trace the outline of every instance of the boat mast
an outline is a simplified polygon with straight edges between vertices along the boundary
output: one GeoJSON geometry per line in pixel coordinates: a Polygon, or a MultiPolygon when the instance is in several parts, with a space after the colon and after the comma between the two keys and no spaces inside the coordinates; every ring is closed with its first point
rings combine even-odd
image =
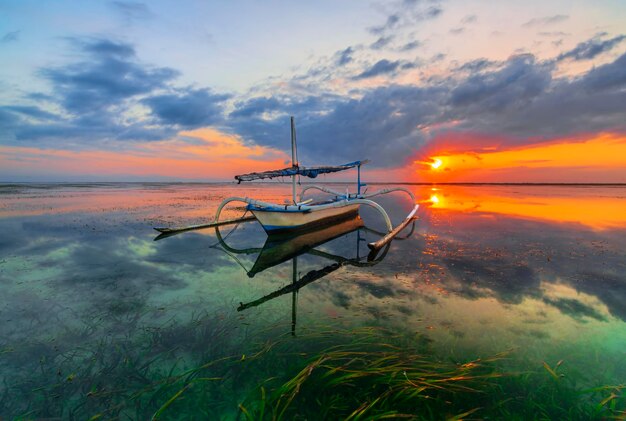
{"type": "MultiPolygon", "coordinates": [[[[294,288],[292,295],[292,321],[291,332],[292,336],[296,336],[295,332],[296,328],[296,312],[297,300],[298,288],[294,288]]],[[[292,284],[296,284],[298,282],[297,259],[296,255],[292,260],[292,271],[293,269],[292,278],[292,284]]]]}
{"type": "MultiPolygon", "coordinates": [[[[292,115],[290,119],[291,123],[291,138],[292,160],[292,167],[299,167],[297,156],[296,136],[295,125],[294,117],[292,115]]],[[[295,173],[292,177],[292,200],[294,204],[297,204],[296,189],[296,176],[295,173]]]]}

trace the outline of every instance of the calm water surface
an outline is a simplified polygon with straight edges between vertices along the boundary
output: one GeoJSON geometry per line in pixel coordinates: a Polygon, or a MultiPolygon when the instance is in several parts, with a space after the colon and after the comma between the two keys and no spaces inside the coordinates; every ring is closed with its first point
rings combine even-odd
{"type": "MultiPolygon", "coordinates": [[[[289,194],[288,184],[94,184],[88,185],[0,185],[0,417],[125,418],[148,419],[180,388],[167,380],[215,359],[235,355],[242,361],[265,345],[280,340],[284,347],[304,353],[314,346],[308,338],[320,332],[346,332],[365,327],[383,328],[417,343],[441,360],[464,361],[509,351],[506,365],[514,371],[542,371],[544,362],[576,378],[586,387],[624,384],[626,374],[626,186],[591,187],[535,186],[409,186],[420,202],[419,218],[409,238],[395,241],[384,254],[368,264],[366,243],[378,238],[384,223],[368,209],[361,210],[362,221],[349,221],[299,242],[266,243],[267,236],[257,223],[189,232],[157,241],[152,226],[180,226],[210,222],[220,200],[233,194],[281,203],[289,194]]],[[[273,357],[251,375],[216,373],[212,396],[178,401],[162,415],[175,418],[179,411],[229,419],[241,416],[238,407],[265,378],[287,373],[290,360],[273,357]]],[[[412,207],[400,194],[379,200],[397,224],[412,207]]],[[[238,217],[243,209],[231,208],[222,217],[238,217]]],[[[342,336],[326,337],[329,344],[342,336]]]]}

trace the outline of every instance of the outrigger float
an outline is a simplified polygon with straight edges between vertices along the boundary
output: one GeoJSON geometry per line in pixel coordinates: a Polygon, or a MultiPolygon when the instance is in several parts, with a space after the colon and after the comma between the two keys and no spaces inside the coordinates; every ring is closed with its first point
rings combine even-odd
{"type": "Polygon", "coordinates": [[[384,219],[388,232],[382,239],[368,244],[371,251],[377,251],[386,245],[414,219],[419,206],[411,192],[403,188],[389,188],[370,193],[362,192],[362,188],[366,186],[361,180],[361,166],[370,161],[357,161],[337,166],[327,166],[305,167],[300,165],[298,159],[294,118],[291,116],[291,141],[292,163],[291,167],[263,172],[257,172],[234,176],[238,183],[250,181],[290,176],[292,184],[292,198],[284,205],[270,203],[245,197],[229,197],[219,205],[213,223],[180,228],[154,228],[166,236],[186,231],[248,221],[256,219],[268,234],[285,233],[292,234],[317,228],[358,214],[359,206],[368,206],[376,210],[384,219]],[[313,185],[307,186],[297,196],[297,177],[316,178],[318,175],[343,171],[357,168],[356,193],[341,193],[322,186],[313,185]],[[371,198],[394,192],[405,192],[415,205],[404,221],[394,228],[386,211],[377,203],[371,200],[371,198]],[[225,206],[233,202],[247,203],[246,210],[251,212],[254,216],[220,221],[219,217],[225,206]],[[317,190],[332,195],[329,199],[316,202],[311,199],[304,200],[305,193],[310,190],[317,190]]]}

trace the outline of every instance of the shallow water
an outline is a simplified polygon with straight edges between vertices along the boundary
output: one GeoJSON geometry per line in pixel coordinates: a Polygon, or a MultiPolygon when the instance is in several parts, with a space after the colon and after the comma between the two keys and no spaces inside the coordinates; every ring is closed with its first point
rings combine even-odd
{"type": "MultiPolygon", "coordinates": [[[[464,361],[510,351],[507,367],[517,371],[537,371],[563,360],[559,368],[586,387],[623,384],[626,377],[626,231],[626,186],[407,186],[420,201],[419,218],[409,239],[396,240],[374,264],[367,264],[367,242],[377,239],[384,226],[375,213],[365,208],[361,213],[365,227],[345,226],[310,239],[313,249],[292,244],[281,247],[305,252],[297,257],[266,244],[266,235],[256,222],[221,228],[222,243],[213,229],[193,231],[156,241],[152,226],[182,226],[210,222],[220,200],[233,194],[281,203],[291,192],[286,184],[132,184],[0,185],[0,419],[55,417],[85,419],[101,413],[107,419],[123,415],[141,418],[151,415],[172,396],[153,385],[180,373],[226,355],[251,355],[261,344],[279,340],[300,351],[313,347],[306,338],[328,328],[342,330],[378,326],[424,346],[441,360],[464,361]],[[148,390],[152,398],[141,401],[148,390]],[[288,288],[295,281],[300,288],[288,288]]],[[[239,417],[238,406],[268,373],[279,376],[291,363],[286,356],[283,366],[272,360],[264,373],[215,385],[208,410],[192,400],[177,402],[176,411],[232,418],[239,417]]],[[[391,195],[379,201],[397,224],[412,207],[404,195],[391,195]]],[[[242,215],[241,208],[228,209],[223,218],[242,215]]],[[[346,185],[330,186],[342,192],[346,185]]]]}

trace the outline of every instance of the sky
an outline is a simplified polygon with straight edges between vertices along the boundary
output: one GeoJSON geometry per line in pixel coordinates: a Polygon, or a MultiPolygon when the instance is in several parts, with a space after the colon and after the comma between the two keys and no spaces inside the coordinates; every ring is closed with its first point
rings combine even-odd
{"type": "Polygon", "coordinates": [[[623,0],[569,1],[553,0],[504,1],[468,0],[323,1],[309,2],[269,1],[138,1],[0,0],[0,181],[231,181],[236,174],[291,166],[289,116],[296,118],[299,160],[302,165],[332,165],[370,158],[364,174],[369,181],[437,182],[487,182],[626,183],[626,4],[623,0]]]}

